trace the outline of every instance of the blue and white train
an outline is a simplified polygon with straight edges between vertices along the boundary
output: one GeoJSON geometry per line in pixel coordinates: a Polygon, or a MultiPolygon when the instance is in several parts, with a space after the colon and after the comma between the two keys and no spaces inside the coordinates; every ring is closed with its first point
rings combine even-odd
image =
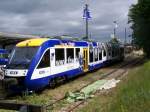
{"type": "Polygon", "coordinates": [[[94,70],[102,67],[106,64],[115,61],[123,60],[124,56],[124,48],[123,46],[119,44],[113,45],[109,43],[90,42],[88,41],[79,41],[71,40],[59,39],[40,38],[36,39],[31,39],[18,43],[12,52],[10,56],[9,62],[5,70],[5,80],[12,80],[12,82],[10,88],[16,90],[16,89],[25,90],[37,90],[49,85],[50,86],[54,86],[57,82],[71,78],[89,71],[93,71],[94,70]]]}

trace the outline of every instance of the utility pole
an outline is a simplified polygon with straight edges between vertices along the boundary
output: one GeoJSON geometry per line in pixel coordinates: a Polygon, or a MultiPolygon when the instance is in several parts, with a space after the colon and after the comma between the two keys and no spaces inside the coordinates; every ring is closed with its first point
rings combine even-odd
{"type": "Polygon", "coordinates": [[[126,46],[126,39],[127,35],[126,26],[125,29],[125,39],[124,43],[126,46]]]}
{"type": "MultiPolygon", "coordinates": [[[[86,38],[88,41],[89,36],[88,38],[88,18],[86,18],[85,20],[86,24],[85,22],[86,26],[86,38]]],[[[85,9],[88,10],[88,4],[85,4],[85,9]]]]}
{"type": "Polygon", "coordinates": [[[89,28],[88,22],[91,17],[90,14],[88,7],[88,4],[85,4],[84,12],[83,15],[83,19],[85,19],[85,25],[86,23],[85,28],[86,26],[85,30],[86,29],[85,33],[87,34],[85,34],[87,41],[89,38],[89,31],[88,26],[89,28]]]}
{"type": "Polygon", "coordinates": [[[116,30],[118,26],[117,23],[117,21],[113,21],[114,25],[115,23],[114,30],[114,37],[116,37],[116,30]]]}
{"type": "Polygon", "coordinates": [[[116,37],[116,28],[114,26],[114,37],[116,37]]]}

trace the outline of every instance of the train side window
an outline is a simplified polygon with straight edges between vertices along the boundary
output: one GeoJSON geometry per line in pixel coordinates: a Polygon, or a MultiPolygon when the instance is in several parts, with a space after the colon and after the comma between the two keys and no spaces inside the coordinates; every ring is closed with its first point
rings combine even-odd
{"type": "Polygon", "coordinates": [[[114,50],[112,50],[112,57],[116,56],[114,54],[114,50]]]}
{"type": "Polygon", "coordinates": [[[94,55],[95,61],[98,61],[98,48],[95,48],[94,51],[94,55]]]}
{"type": "Polygon", "coordinates": [[[50,67],[50,50],[48,49],[43,56],[37,68],[41,68],[50,67]]]}
{"type": "Polygon", "coordinates": [[[102,52],[100,48],[99,51],[99,60],[102,60],[102,52]]]}
{"type": "Polygon", "coordinates": [[[111,56],[111,51],[109,51],[109,56],[111,56]]]}
{"type": "Polygon", "coordinates": [[[120,50],[118,48],[116,55],[119,56],[120,52],[120,50]]]}
{"type": "Polygon", "coordinates": [[[106,56],[106,52],[104,48],[104,50],[103,54],[104,52],[103,56],[105,57],[106,56]]]}
{"type": "Polygon", "coordinates": [[[117,51],[118,53],[118,49],[116,49],[115,54],[116,57],[118,55],[117,51]]]}
{"type": "Polygon", "coordinates": [[[76,48],[75,51],[76,54],[76,58],[79,58],[80,48],[76,48]]]}
{"type": "Polygon", "coordinates": [[[65,60],[64,55],[64,48],[56,48],[55,51],[55,61],[56,59],[55,64],[56,66],[63,65],[64,65],[65,61],[63,60],[65,60]]]}
{"type": "Polygon", "coordinates": [[[76,58],[75,56],[77,62],[78,61],[79,61],[80,49],[81,48],[76,48],[75,51],[76,56],[75,54],[76,58]]]}
{"type": "Polygon", "coordinates": [[[74,49],[72,48],[68,48],[66,49],[67,59],[67,63],[73,63],[74,61],[74,49]]]}
{"type": "Polygon", "coordinates": [[[89,51],[89,54],[90,62],[93,62],[93,51],[92,47],[89,51]]]}

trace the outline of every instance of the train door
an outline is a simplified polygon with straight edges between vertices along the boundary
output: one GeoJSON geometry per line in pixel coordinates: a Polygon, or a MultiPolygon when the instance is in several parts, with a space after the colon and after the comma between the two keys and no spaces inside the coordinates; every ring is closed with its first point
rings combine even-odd
{"type": "Polygon", "coordinates": [[[88,49],[87,48],[83,48],[83,69],[85,72],[88,71],[88,49]]]}

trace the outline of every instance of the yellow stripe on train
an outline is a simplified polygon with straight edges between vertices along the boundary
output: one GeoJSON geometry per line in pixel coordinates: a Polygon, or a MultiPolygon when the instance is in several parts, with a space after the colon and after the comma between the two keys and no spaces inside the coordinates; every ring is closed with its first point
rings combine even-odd
{"type": "Polygon", "coordinates": [[[50,39],[46,38],[35,38],[37,39],[32,39],[26,40],[21,42],[16,45],[18,47],[27,47],[30,46],[28,47],[33,46],[39,46],[45,42],[46,41],[50,39]]]}

